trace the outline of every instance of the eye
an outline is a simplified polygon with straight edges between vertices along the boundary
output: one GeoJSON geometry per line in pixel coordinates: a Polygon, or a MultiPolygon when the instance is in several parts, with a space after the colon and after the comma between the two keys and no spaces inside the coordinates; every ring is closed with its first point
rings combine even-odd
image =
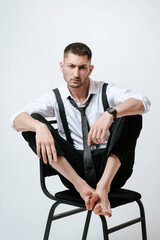
{"type": "Polygon", "coordinates": [[[86,67],[84,66],[80,66],[80,69],[86,69],[86,67]]]}
{"type": "Polygon", "coordinates": [[[74,65],[69,65],[70,68],[74,68],[74,65]]]}

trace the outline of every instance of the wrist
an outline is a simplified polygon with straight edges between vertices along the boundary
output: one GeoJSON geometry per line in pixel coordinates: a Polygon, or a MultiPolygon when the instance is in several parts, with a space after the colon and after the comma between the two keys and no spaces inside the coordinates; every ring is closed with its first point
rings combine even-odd
{"type": "Polygon", "coordinates": [[[114,116],[111,114],[106,110],[105,113],[105,115],[108,120],[114,121],[114,116]]]}
{"type": "Polygon", "coordinates": [[[43,128],[47,126],[43,123],[37,120],[35,120],[34,129],[35,132],[37,132],[43,128]]]}
{"type": "Polygon", "coordinates": [[[116,120],[117,116],[117,110],[113,107],[111,107],[106,110],[109,114],[113,116],[113,120],[116,120]]]}
{"type": "Polygon", "coordinates": [[[102,189],[100,190],[104,192],[107,194],[110,192],[110,186],[111,184],[107,182],[102,182],[102,180],[101,180],[97,183],[96,190],[102,189]]]}

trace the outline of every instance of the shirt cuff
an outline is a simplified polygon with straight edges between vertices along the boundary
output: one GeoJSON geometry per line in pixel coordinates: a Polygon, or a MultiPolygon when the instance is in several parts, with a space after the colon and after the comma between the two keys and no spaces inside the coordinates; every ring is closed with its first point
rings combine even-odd
{"type": "Polygon", "coordinates": [[[151,103],[149,99],[145,96],[143,96],[141,100],[144,106],[144,112],[141,114],[143,114],[147,113],[150,109],[151,103]]]}

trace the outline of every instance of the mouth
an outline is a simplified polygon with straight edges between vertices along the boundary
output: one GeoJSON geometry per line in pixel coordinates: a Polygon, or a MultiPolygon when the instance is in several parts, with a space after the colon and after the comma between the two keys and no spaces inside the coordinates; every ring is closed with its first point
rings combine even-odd
{"type": "Polygon", "coordinates": [[[80,81],[79,77],[78,79],[71,79],[71,81],[76,82],[80,81]]]}

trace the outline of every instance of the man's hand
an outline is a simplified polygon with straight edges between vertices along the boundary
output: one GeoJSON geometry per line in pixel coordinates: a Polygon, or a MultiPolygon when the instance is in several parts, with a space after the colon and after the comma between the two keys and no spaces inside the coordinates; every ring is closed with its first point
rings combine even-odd
{"type": "Polygon", "coordinates": [[[92,140],[95,144],[104,143],[105,143],[106,138],[106,134],[111,125],[113,121],[114,116],[110,114],[106,111],[105,111],[98,120],[94,123],[90,129],[88,136],[88,144],[90,147],[92,140]]]}
{"type": "Polygon", "coordinates": [[[41,153],[43,158],[44,163],[47,163],[47,156],[50,165],[53,165],[54,162],[57,162],[57,154],[55,146],[55,143],[53,137],[48,128],[45,124],[41,123],[43,124],[39,124],[36,129],[36,136],[37,154],[40,159],[41,157],[41,153]]]}

